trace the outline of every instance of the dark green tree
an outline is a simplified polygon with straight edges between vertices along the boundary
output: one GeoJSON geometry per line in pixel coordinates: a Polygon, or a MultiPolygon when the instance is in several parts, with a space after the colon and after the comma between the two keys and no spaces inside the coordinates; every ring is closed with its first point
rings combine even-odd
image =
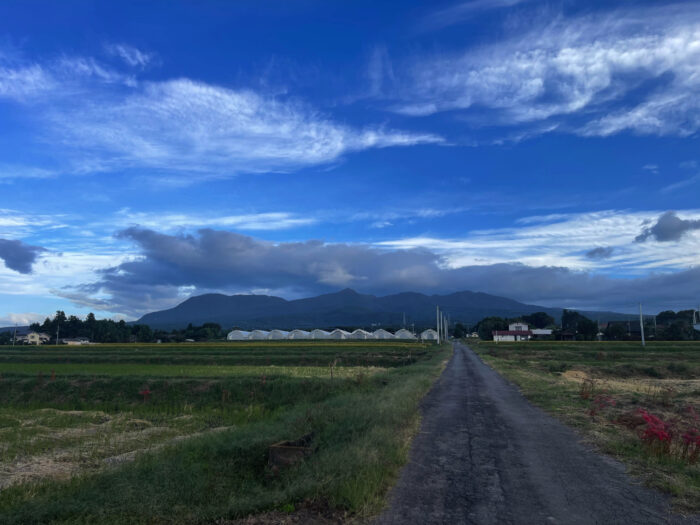
{"type": "Polygon", "coordinates": [[[481,340],[492,340],[493,338],[492,331],[497,330],[508,330],[508,324],[506,320],[500,317],[493,316],[482,319],[477,325],[476,330],[481,340]]]}
{"type": "Polygon", "coordinates": [[[546,328],[555,325],[555,319],[551,316],[545,312],[537,312],[522,316],[522,320],[528,324],[536,328],[546,328]]]}

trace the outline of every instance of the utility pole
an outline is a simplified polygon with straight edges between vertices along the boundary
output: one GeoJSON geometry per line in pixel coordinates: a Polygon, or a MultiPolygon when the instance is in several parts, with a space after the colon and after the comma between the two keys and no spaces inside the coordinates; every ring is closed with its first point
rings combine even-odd
{"type": "Polygon", "coordinates": [[[640,324],[641,336],[642,346],[645,347],[645,341],[644,326],[643,322],[642,305],[643,304],[639,303],[640,320],[640,324]]]}
{"type": "Polygon", "coordinates": [[[59,343],[59,335],[60,325],[57,321],[57,326],[56,341],[56,345],[60,344],[59,343]]]}
{"type": "Polygon", "coordinates": [[[438,341],[437,339],[438,345],[441,343],[440,326],[440,315],[439,306],[436,306],[436,316],[437,320],[436,323],[437,333],[438,341]]]}
{"type": "Polygon", "coordinates": [[[17,327],[17,323],[15,323],[12,346],[14,347],[15,345],[16,335],[17,327]]]}

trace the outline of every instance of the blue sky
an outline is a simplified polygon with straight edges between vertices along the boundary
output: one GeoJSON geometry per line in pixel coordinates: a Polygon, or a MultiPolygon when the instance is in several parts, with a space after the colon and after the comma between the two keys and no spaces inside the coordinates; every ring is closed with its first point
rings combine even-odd
{"type": "Polygon", "coordinates": [[[350,287],[376,295],[409,290],[438,294],[469,288],[542,305],[632,311],[641,300],[650,310],[690,308],[700,302],[700,153],[697,146],[700,110],[700,7],[698,3],[482,0],[463,2],[76,2],[22,1],[0,3],[0,324],[36,320],[55,311],[132,319],[203,292],[266,293],[293,298],[350,287]]]}

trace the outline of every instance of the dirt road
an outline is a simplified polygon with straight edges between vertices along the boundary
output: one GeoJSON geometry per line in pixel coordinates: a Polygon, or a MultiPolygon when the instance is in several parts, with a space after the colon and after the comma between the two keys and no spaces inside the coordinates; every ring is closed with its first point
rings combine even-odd
{"type": "Polygon", "coordinates": [[[622,464],[594,452],[580,443],[576,433],[529,403],[514,387],[486,365],[466,346],[456,344],[454,355],[441,377],[424,400],[422,427],[413,444],[409,461],[390,497],[390,507],[377,519],[376,524],[524,524],[586,524],[635,524],[700,523],[698,518],[682,518],[670,513],[668,499],[660,493],[643,487],[626,475],[622,464]]]}

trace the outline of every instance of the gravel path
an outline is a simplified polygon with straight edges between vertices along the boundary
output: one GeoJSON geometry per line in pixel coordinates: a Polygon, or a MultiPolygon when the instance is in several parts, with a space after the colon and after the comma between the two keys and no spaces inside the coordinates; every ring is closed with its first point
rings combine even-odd
{"type": "Polygon", "coordinates": [[[442,375],[423,401],[423,419],[420,432],[414,441],[409,460],[391,494],[389,508],[376,520],[376,524],[524,524],[586,524],[682,524],[700,523],[700,517],[684,518],[670,513],[668,499],[660,493],[641,486],[628,476],[620,463],[596,453],[580,443],[576,433],[526,401],[516,388],[487,366],[466,346],[457,344],[452,358],[442,375]]]}

